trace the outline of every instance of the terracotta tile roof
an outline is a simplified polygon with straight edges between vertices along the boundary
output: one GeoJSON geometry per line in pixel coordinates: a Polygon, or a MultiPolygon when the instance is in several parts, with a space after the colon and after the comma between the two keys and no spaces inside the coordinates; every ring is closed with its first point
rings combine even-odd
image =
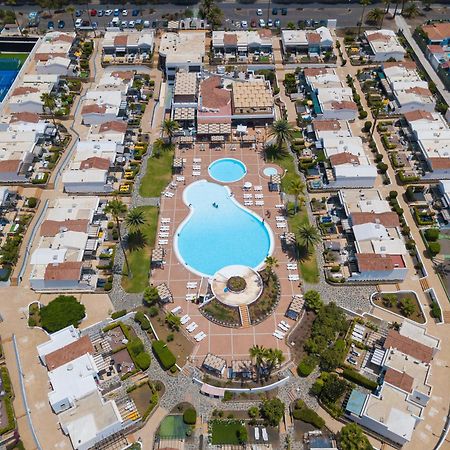
{"type": "Polygon", "coordinates": [[[40,119],[39,114],[35,113],[27,112],[19,112],[17,113],[13,113],[11,116],[11,123],[20,122],[34,123],[38,123],[40,119]]]}
{"type": "Polygon", "coordinates": [[[406,336],[403,336],[398,332],[394,330],[390,330],[383,345],[385,349],[393,348],[416,359],[425,363],[430,363],[433,357],[433,349],[406,336]]]}
{"type": "Polygon", "coordinates": [[[351,220],[353,225],[358,225],[368,223],[380,223],[384,226],[389,228],[392,227],[399,227],[400,225],[398,216],[395,212],[389,211],[387,212],[378,213],[366,212],[355,212],[351,213],[351,220]]]}
{"type": "Polygon", "coordinates": [[[383,62],[382,64],[384,68],[397,67],[403,67],[407,69],[416,69],[417,67],[414,61],[401,61],[397,62],[391,61],[393,62],[383,62]]]}
{"type": "Polygon", "coordinates": [[[345,109],[357,110],[357,106],[355,102],[351,101],[332,101],[331,104],[332,108],[340,110],[345,109]]]}
{"type": "Polygon", "coordinates": [[[391,271],[395,269],[395,265],[393,261],[389,255],[384,255],[372,253],[357,253],[356,255],[358,266],[360,272],[377,271],[391,271]]]}
{"type": "Polygon", "coordinates": [[[45,356],[45,360],[47,367],[49,371],[53,370],[78,358],[88,353],[92,354],[94,350],[90,337],[86,335],[75,341],[45,356]]]}
{"type": "Polygon", "coordinates": [[[258,29],[257,31],[260,36],[260,37],[265,38],[271,38],[272,36],[272,31],[269,29],[264,28],[262,29],[258,29]]]}
{"type": "Polygon", "coordinates": [[[121,133],[125,133],[127,130],[127,123],[124,121],[110,121],[104,123],[100,125],[99,130],[100,133],[104,133],[109,131],[113,131],[121,133]]]}
{"type": "Polygon", "coordinates": [[[64,57],[68,56],[64,53],[58,53],[54,52],[56,53],[36,53],[34,59],[37,61],[45,62],[51,59],[58,57],[64,57]]]}
{"type": "Polygon", "coordinates": [[[304,69],[304,75],[307,76],[313,77],[318,75],[325,74],[328,72],[328,69],[324,68],[308,68],[304,69]]]}
{"type": "Polygon", "coordinates": [[[108,159],[99,157],[90,157],[80,163],[80,169],[89,169],[93,168],[97,169],[108,170],[110,166],[110,162],[108,159]]]}
{"type": "Polygon", "coordinates": [[[114,38],[114,46],[126,46],[127,44],[127,39],[128,41],[127,35],[119,35],[114,38]]]}
{"type": "Polygon", "coordinates": [[[202,100],[202,106],[208,108],[220,108],[226,105],[231,102],[231,94],[228,90],[220,88],[221,81],[220,77],[216,76],[212,76],[204,80],[200,83],[200,87],[202,100]]]}
{"type": "Polygon", "coordinates": [[[224,45],[236,46],[238,41],[237,36],[235,33],[225,33],[223,39],[224,45]]]}
{"type": "Polygon", "coordinates": [[[21,160],[7,160],[3,161],[0,161],[0,173],[17,173],[21,164],[21,160]]]}
{"type": "Polygon", "coordinates": [[[19,96],[31,93],[34,93],[39,92],[39,89],[34,87],[28,86],[30,87],[23,86],[19,86],[21,87],[17,87],[12,93],[12,96],[19,96]]]}
{"type": "Polygon", "coordinates": [[[359,165],[359,161],[358,157],[348,152],[344,152],[336,154],[330,156],[329,159],[331,163],[333,166],[345,164],[354,164],[359,165]]]}
{"type": "Polygon", "coordinates": [[[313,32],[310,32],[306,33],[307,40],[309,44],[316,44],[320,43],[321,39],[321,37],[319,33],[313,32]]]}
{"type": "Polygon", "coordinates": [[[410,93],[414,93],[420,96],[432,96],[432,95],[431,91],[427,88],[419,87],[420,86],[415,86],[404,91],[410,93]]]}
{"type": "Polygon", "coordinates": [[[412,122],[418,120],[424,119],[429,120],[433,120],[433,117],[431,113],[427,111],[421,110],[416,110],[408,112],[407,112],[403,115],[408,122],[412,122]]]}
{"type": "Polygon", "coordinates": [[[81,114],[88,114],[92,113],[103,114],[106,112],[106,108],[103,104],[102,106],[96,104],[92,104],[90,105],[86,105],[82,107],[81,114]]]}
{"type": "Polygon", "coordinates": [[[427,48],[431,53],[446,53],[445,49],[439,45],[428,45],[427,48]]]}
{"type": "Polygon", "coordinates": [[[77,219],[73,220],[66,220],[62,221],[50,220],[45,220],[42,224],[40,230],[41,236],[54,236],[59,233],[62,229],[66,229],[72,231],[82,232],[86,232],[88,228],[89,221],[86,219],[77,219]]]}
{"type": "Polygon", "coordinates": [[[48,264],[46,268],[44,276],[44,280],[57,281],[78,281],[80,278],[82,263],[81,261],[69,261],[58,264],[48,264]]]}
{"type": "Polygon", "coordinates": [[[369,42],[374,41],[380,41],[387,42],[391,40],[390,36],[384,34],[379,32],[377,32],[367,36],[367,39],[369,42]]]}
{"type": "Polygon", "coordinates": [[[317,131],[337,131],[341,129],[341,126],[338,120],[314,120],[313,123],[314,129],[317,131]]]}
{"type": "Polygon", "coordinates": [[[133,79],[134,75],[134,72],[132,71],[117,71],[112,73],[111,75],[114,77],[119,78],[123,80],[129,80],[133,79]]]}
{"type": "Polygon", "coordinates": [[[450,158],[438,157],[432,157],[428,159],[431,166],[433,170],[438,169],[436,170],[443,169],[450,169],[450,158]]]}
{"type": "Polygon", "coordinates": [[[406,392],[412,392],[413,385],[414,381],[414,378],[404,372],[400,372],[392,368],[388,368],[386,372],[384,377],[384,381],[393,385],[406,392]]]}
{"type": "Polygon", "coordinates": [[[441,41],[445,39],[450,38],[450,22],[446,22],[442,23],[436,23],[428,25],[423,25],[422,29],[428,36],[429,39],[433,41],[441,41]]]}

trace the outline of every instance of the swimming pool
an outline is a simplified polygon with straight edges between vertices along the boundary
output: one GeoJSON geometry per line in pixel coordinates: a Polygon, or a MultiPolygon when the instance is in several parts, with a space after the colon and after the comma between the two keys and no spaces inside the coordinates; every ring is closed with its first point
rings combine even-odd
{"type": "Polygon", "coordinates": [[[272,253],[274,242],[272,231],[259,216],[241,206],[230,194],[229,187],[201,180],[187,187],[183,193],[183,201],[192,208],[189,216],[181,223],[175,235],[174,246],[178,259],[191,271],[201,276],[211,276],[224,267],[232,265],[245,265],[257,270],[262,266],[266,257],[272,253]]]}
{"type": "Polygon", "coordinates": [[[238,160],[233,158],[223,158],[212,162],[208,168],[209,174],[213,179],[223,183],[235,182],[241,179],[246,175],[247,171],[245,164],[238,160]]]}
{"type": "Polygon", "coordinates": [[[270,176],[268,177],[275,175],[279,173],[275,167],[268,167],[263,169],[263,174],[266,176],[270,176]]]}

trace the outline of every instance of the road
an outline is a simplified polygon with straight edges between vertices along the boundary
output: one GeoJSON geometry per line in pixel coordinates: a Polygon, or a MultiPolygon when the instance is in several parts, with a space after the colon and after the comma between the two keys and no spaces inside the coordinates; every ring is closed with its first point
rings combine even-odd
{"type": "MultiPolygon", "coordinates": [[[[224,14],[224,27],[233,28],[233,22],[245,20],[249,21],[259,19],[255,11],[259,8],[263,10],[262,18],[266,20],[269,16],[272,20],[279,19],[283,28],[290,22],[296,23],[300,20],[310,20],[337,19],[338,28],[354,27],[360,19],[362,10],[361,5],[348,3],[346,4],[326,5],[318,3],[305,4],[295,4],[283,5],[275,3],[261,2],[250,4],[238,4],[234,2],[221,2],[220,6],[224,14]],[[272,7],[280,8],[285,6],[288,10],[287,16],[282,16],[280,12],[276,15],[272,15],[272,7]]],[[[128,16],[119,18],[127,21],[139,19],[154,21],[162,19],[169,14],[179,13],[182,17],[186,11],[186,7],[170,4],[162,4],[143,7],[129,4],[120,7],[128,10],[128,16]],[[138,17],[131,17],[131,11],[136,8],[142,12],[138,17]]],[[[100,4],[92,3],[74,7],[84,9],[81,19],[88,19],[88,9],[114,9],[120,5],[114,4],[100,4]]],[[[433,5],[433,9],[425,14],[427,19],[439,19],[448,14],[447,6],[441,5],[433,5]]],[[[20,25],[26,22],[28,12],[36,10],[35,6],[26,5],[10,7],[18,13],[20,25]]],[[[73,28],[71,14],[54,14],[51,19],[55,24],[59,20],[64,20],[67,28],[73,28]]],[[[112,16],[92,17],[91,20],[98,23],[99,28],[104,28],[112,20],[112,16]]],[[[395,27],[395,22],[387,20],[383,23],[385,27],[395,27]]],[[[45,29],[49,19],[41,19],[40,29],[45,29]]],[[[198,5],[194,5],[188,8],[195,13],[198,9],[198,5]]]]}

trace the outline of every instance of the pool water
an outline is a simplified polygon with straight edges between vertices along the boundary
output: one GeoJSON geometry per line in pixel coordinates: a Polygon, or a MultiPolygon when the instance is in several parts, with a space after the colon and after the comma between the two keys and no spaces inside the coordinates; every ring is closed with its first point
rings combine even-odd
{"type": "Polygon", "coordinates": [[[188,269],[201,276],[212,276],[219,270],[226,266],[233,265],[244,265],[256,269],[261,267],[265,259],[273,251],[273,233],[260,217],[242,207],[230,194],[230,190],[224,186],[202,180],[188,186],[183,193],[183,198],[186,204],[190,206],[191,213],[180,226],[177,231],[174,244],[177,255],[180,260],[188,269]]]}
{"type": "Polygon", "coordinates": [[[12,58],[10,59],[0,59],[0,101],[3,101],[6,95],[20,70],[22,63],[19,59],[12,58]]]}
{"type": "Polygon", "coordinates": [[[263,174],[266,176],[272,176],[278,174],[278,172],[276,168],[272,167],[268,167],[264,169],[263,170],[263,174]]]}
{"type": "Polygon", "coordinates": [[[209,174],[213,179],[223,183],[228,183],[237,181],[241,179],[246,175],[247,171],[245,164],[238,160],[233,158],[224,158],[215,161],[211,163],[208,169],[209,174]]]}

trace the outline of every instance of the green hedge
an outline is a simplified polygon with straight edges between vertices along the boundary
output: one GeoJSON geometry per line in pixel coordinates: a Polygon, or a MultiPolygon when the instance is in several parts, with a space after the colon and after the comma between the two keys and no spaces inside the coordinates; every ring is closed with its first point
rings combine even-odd
{"type": "Polygon", "coordinates": [[[183,415],[183,420],[185,424],[191,425],[195,425],[197,416],[196,411],[194,408],[187,408],[183,415]]]}
{"type": "Polygon", "coordinates": [[[140,325],[140,326],[142,330],[146,331],[150,329],[151,327],[151,325],[149,321],[143,312],[139,311],[135,314],[134,320],[140,325]]]}
{"type": "Polygon", "coordinates": [[[111,316],[112,319],[117,319],[123,316],[128,312],[126,311],[128,310],[124,309],[112,313],[111,316]]]}
{"type": "Polygon", "coordinates": [[[375,390],[376,389],[378,385],[375,381],[371,380],[352,369],[347,367],[345,367],[342,374],[344,378],[361,386],[371,390],[375,390]]]}
{"type": "Polygon", "coordinates": [[[5,391],[5,395],[3,399],[7,415],[8,420],[8,424],[0,430],[0,436],[14,429],[15,427],[15,419],[13,406],[12,402],[13,394],[11,382],[8,371],[6,367],[2,367],[0,372],[2,381],[3,389],[5,391]]]}
{"type": "Polygon", "coordinates": [[[306,377],[310,375],[313,371],[317,364],[317,358],[316,358],[312,356],[305,356],[300,362],[297,367],[297,372],[300,377],[306,377]]]}
{"type": "Polygon", "coordinates": [[[153,342],[152,347],[154,353],[159,362],[164,370],[167,370],[174,366],[176,362],[176,358],[167,346],[165,342],[160,340],[158,340],[153,342]]]}
{"type": "Polygon", "coordinates": [[[146,352],[140,352],[135,358],[136,362],[138,366],[141,370],[147,370],[150,365],[151,361],[151,359],[150,355],[146,352]]]}
{"type": "Polygon", "coordinates": [[[315,411],[306,406],[306,405],[302,400],[298,400],[295,405],[294,409],[292,413],[294,419],[304,421],[302,422],[308,423],[319,429],[323,428],[325,426],[325,422],[323,418],[318,415],[315,411]]]}

